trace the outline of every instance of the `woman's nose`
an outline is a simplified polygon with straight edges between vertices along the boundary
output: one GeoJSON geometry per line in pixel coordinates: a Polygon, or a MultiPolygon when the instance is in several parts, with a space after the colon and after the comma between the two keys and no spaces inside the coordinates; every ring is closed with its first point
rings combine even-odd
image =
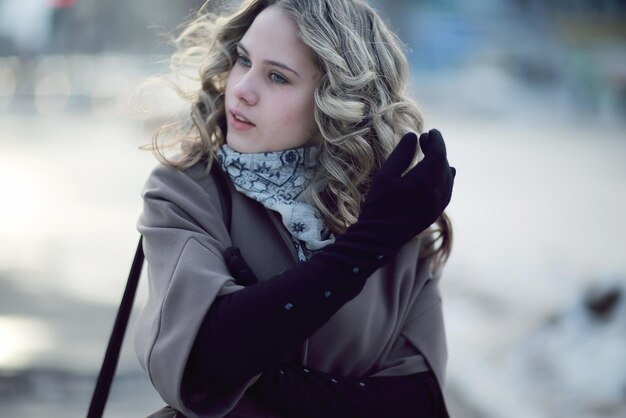
{"type": "Polygon", "coordinates": [[[236,98],[244,102],[249,105],[253,105],[257,103],[258,99],[258,94],[254,79],[254,75],[252,71],[248,71],[238,80],[233,88],[233,93],[236,98]]]}

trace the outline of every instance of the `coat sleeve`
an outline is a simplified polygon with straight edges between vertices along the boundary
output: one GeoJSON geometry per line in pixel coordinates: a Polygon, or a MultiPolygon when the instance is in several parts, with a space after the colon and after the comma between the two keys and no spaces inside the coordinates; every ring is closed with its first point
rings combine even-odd
{"type": "Polygon", "coordinates": [[[386,376],[411,374],[427,370],[432,370],[442,388],[445,381],[445,372],[447,360],[447,347],[441,295],[439,285],[443,266],[435,267],[432,257],[418,259],[415,272],[413,296],[400,330],[380,370],[376,372],[373,376],[386,376]]]}
{"type": "Polygon", "coordinates": [[[150,175],[142,193],[144,205],[137,227],[144,238],[143,245],[148,267],[149,285],[148,301],[137,321],[135,332],[135,350],[142,368],[147,372],[153,385],[165,401],[173,407],[192,417],[201,411],[202,417],[222,417],[232,409],[255,379],[251,379],[226,392],[222,391],[217,392],[208,387],[187,387],[184,378],[185,367],[199,327],[209,308],[216,297],[234,292],[241,289],[230,275],[222,256],[223,250],[230,245],[230,239],[224,223],[217,188],[211,176],[204,174],[204,170],[196,166],[184,172],[159,166],[150,175]]]}
{"type": "Polygon", "coordinates": [[[441,401],[441,416],[449,417],[443,388],[445,384],[447,359],[447,346],[442,301],[439,285],[441,278],[443,266],[439,266],[431,272],[410,312],[406,323],[403,328],[401,336],[413,347],[419,352],[435,375],[440,390],[439,394],[441,401]]]}
{"type": "Polygon", "coordinates": [[[444,322],[442,300],[439,285],[442,271],[440,267],[430,273],[415,302],[412,306],[401,333],[401,337],[422,355],[429,367],[434,373],[441,387],[444,385],[447,360],[447,347],[444,322]]]}

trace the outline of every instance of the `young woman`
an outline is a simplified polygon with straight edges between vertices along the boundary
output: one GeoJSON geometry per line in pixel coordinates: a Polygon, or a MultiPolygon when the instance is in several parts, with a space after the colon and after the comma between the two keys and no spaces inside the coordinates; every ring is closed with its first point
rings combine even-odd
{"type": "Polygon", "coordinates": [[[439,283],[442,265],[449,253],[451,228],[443,212],[450,199],[455,172],[448,164],[443,139],[437,130],[415,135],[423,129],[421,114],[404,92],[408,69],[400,44],[370,7],[358,0],[248,0],[231,13],[201,15],[179,38],[181,49],[174,62],[200,61],[201,88],[192,97],[191,128],[180,137],[181,153],[168,159],[155,144],[163,163],[151,173],[144,190],[144,209],[137,226],[143,235],[150,282],[149,300],[137,323],[135,344],[140,362],[163,399],[183,417],[447,417],[442,391],[446,352],[439,283]]]}

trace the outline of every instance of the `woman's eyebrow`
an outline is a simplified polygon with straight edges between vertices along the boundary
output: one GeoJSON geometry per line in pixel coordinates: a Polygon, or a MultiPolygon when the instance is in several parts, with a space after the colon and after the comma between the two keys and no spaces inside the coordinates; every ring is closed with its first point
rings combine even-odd
{"type": "MultiPolygon", "coordinates": [[[[285,64],[281,63],[277,61],[269,60],[262,61],[266,64],[273,65],[287,70],[293,73],[298,77],[301,78],[297,71],[296,71],[285,64]]],[[[250,55],[248,51],[243,45],[240,41],[235,45],[246,53],[246,55],[250,55]]]]}

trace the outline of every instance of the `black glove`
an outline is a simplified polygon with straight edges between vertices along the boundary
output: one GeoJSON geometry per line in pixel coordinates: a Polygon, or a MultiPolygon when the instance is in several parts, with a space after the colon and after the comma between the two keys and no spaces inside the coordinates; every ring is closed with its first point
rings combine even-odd
{"type": "Polygon", "coordinates": [[[413,132],[405,134],[397,146],[375,175],[362,207],[358,223],[368,225],[365,227],[374,229],[384,236],[384,240],[391,246],[402,244],[426,229],[441,215],[450,201],[456,170],[448,164],[445,145],[439,131],[433,129],[419,137],[419,143],[424,154],[423,160],[405,174],[415,154],[418,140],[413,132]]]}
{"type": "MultiPolygon", "coordinates": [[[[268,280],[215,299],[201,325],[188,368],[226,387],[232,386],[276,363],[295,346],[308,338],[345,304],[359,294],[369,276],[388,261],[403,244],[432,224],[442,212],[450,199],[455,170],[449,167],[442,138],[436,130],[423,135],[421,142],[426,157],[404,176],[400,176],[411,161],[417,145],[415,133],[405,135],[374,178],[371,189],[366,198],[361,217],[331,244],[316,253],[306,262],[294,266],[268,280]]],[[[231,260],[233,275],[244,283],[252,283],[242,257],[233,254],[226,258],[231,260]]]]}
{"type": "Polygon", "coordinates": [[[321,372],[312,368],[281,363],[267,368],[247,393],[260,402],[283,417],[314,418],[344,418],[348,417],[369,418],[391,417],[396,418],[448,418],[441,390],[432,371],[421,372],[410,375],[377,377],[361,376],[341,376],[321,372]]]}
{"type": "Polygon", "coordinates": [[[363,204],[358,221],[349,227],[344,234],[340,235],[333,244],[316,253],[310,261],[317,259],[319,268],[325,270],[339,267],[340,271],[352,271],[354,276],[367,277],[398,251],[401,246],[431,225],[441,214],[450,201],[456,170],[448,164],[445,146],[441,135],[436,129],[420,135],[420,142],[425,156],[417,165],[403,175],[408,168],[415,154],[418,139],[414,133],[405,134],[397,146],[375,175],[372,184],[363,204]]]}

